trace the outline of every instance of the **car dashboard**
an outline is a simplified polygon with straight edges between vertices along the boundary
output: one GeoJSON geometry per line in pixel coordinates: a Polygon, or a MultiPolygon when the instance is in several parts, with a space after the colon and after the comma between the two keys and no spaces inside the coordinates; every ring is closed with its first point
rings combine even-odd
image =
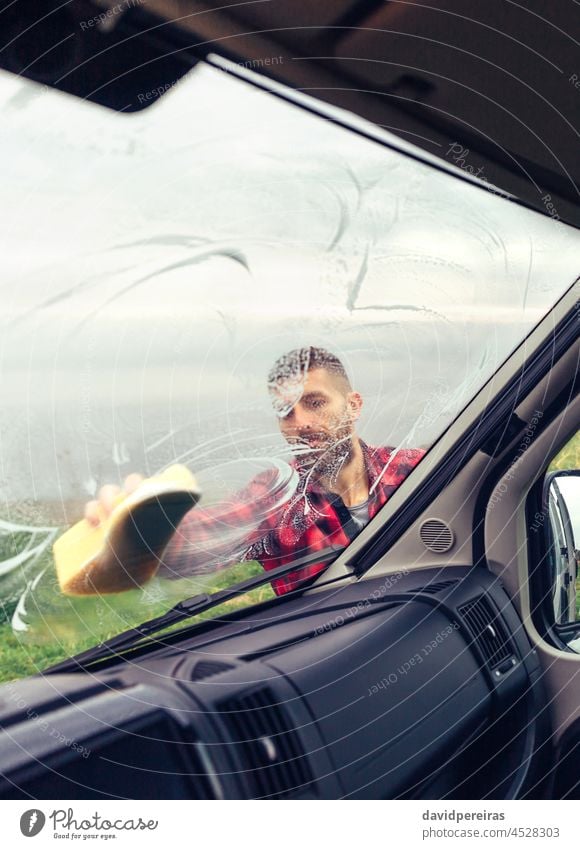
{"type": "Polygon", "coordinates": [[[394,574],[321,589],[289,599],[278,599],[187,629],[73,673],[47,673],[6,685],[0,691],[0,794],[1,798],[136,799],[520,798],[541,793],[542,757],[549,734],[539,664],[515,610],[497,578],[481,568],[453,567],[394,574]]]}

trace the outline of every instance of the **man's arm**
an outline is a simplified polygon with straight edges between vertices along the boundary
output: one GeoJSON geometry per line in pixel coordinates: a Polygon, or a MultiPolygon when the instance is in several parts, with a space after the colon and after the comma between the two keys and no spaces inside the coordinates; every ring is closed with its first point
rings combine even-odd
{"type": "Polygon", "coordinates": [[[204,508],[202,504],[189,511],[177,527],[173,536],[164,551],[157,574],[165,578],[173,579],[200,574],[208,574],[239,561],[258,559],[255,554],[266,546],[266,540],[276,526],[285,507],[274,500],[268,509],[269,480],[267,474],[258,476],[236,495],[228,505],[220,505],[204,508]]]}
{"type": "MultiPolygon", "coordinates": [[[[266,534],[276,519],[281,505],[270,499],[271,475],[262,472],[232,498],[230,502],[204,507],[202,503],[190,510],[176,526],[173,534],[161,556],[152,558],[145,581],[158,574],[171,580],[192,575],[210,573],[239,560],[252,559],[244,556],[250,546],[266,534]]],[[[144,479],[142,475],[133,474],[126,479],[123,488],[111,484],[102,487],[96,500],[86,503],[85,518],[94,527],[107,520],[120,500],[135,490],[144,479]]],[[[123,563],[119,563],[120,572],[124,573],[123,563]]]]}

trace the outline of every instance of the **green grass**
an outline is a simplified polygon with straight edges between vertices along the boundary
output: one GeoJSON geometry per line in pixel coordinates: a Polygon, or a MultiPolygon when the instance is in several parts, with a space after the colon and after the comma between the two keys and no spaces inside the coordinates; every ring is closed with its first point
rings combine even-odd
{"type": "Polygon", "coordinates": [[[549,467],[549,471],[575,469],[580,469],[580,430],[572,438],[561,450],[556,456],[549,467]]]}
{"type": "Polygon", "coordinates": [[[0,681],[4,682],[34,674],[49,666],[62,660],[74,653],[90,647],[92,641],[88,639],[86,645],[82,646],[80,642],[69,646],[63,643],[47,644],[28,644],[15,636],[9,622],[5,622],[0,625],[0,681]]]}
{"type": "MultiPolygon", "coordinates": [[[[142,589],[108,596],[77,598],[63,596],[58,589],[55,577],[51,576],[29,613],[32,626],[29,631],[18,635],[14,633],[10,620],[8,606],[4,607],[4,621],[0,622],[0,683],[38,673],[49,666],[68,658],[166,611],[180,600],[200,592],[215,592],[263,571],[259,563],[249,562],[234,565],[200,581],[185,579],[178,581],[154,581],[142,589]]],[[[164,631],[158,638],[162,640],[169,631],[210,618],[216,618],[227,613],[273,598],[275,595],[269,583],[164,631]]]]}

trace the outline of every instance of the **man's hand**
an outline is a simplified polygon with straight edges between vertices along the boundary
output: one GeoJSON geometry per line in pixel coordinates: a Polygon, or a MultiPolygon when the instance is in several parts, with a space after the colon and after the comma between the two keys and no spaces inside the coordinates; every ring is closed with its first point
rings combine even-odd
{"type": "Polygon", "coordinates": [[[142,474],[132,473],[125,479],[123,489],[117,485],[108,484],[103,486],[99,491],[97,499],[89,501],[85,506],[85,519],[94,527],[98,527],[100,523],[108,518],[121,499],[135,491],[145,478],[142,474]]]}

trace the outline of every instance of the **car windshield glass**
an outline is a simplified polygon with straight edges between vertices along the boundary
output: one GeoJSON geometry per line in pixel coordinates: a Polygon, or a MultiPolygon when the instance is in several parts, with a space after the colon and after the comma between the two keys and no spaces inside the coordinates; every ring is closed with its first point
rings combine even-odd
{"type": "MultiPolygon", "coordinates": [[[[498,196],[491,186],[480,188],[349,131],[208,65],[199,65],[168,92],[144,92],[150,107],[129,117],[6,74],[1,75],[3,183],[1,300],[0,591],[4,654],[2,677],[22,675],[157,615],[186,597],[217,590],[330,546],[346,546],[380,509],[468,401],[574,281],[580,239],[577,231],[498,196]]],[[[308,585],[326,568],[316,563],[231,603],[245,606],[308,585]]]]}

